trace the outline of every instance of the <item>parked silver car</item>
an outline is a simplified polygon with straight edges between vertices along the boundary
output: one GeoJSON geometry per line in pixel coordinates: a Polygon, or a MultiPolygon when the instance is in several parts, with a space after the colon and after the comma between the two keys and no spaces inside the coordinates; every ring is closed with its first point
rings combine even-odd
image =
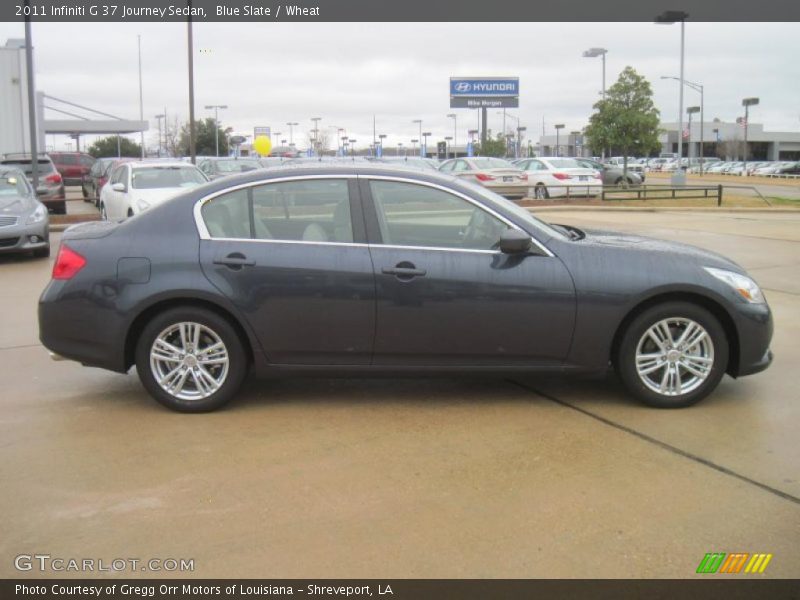
{"type": "Polygon", "coordinates": [[[24,172],[19,169],[0,166],[0,253],[11,253],[32,252],[35,257],[48,257],[50,253],[48,209],[38,199],[24,172]]]}
{"type": "Polygon", "coordinates": [[[626,182],[630,185],[639,185],[644,182],[645,176],[644,171],[636,172],[629,170],[626,178],[622,167],[609,164],[604,164],[590,159],[580,158],[574,158],[583,167],[595,169],[601,173],[603,185],[620,185],[626,182]]]}

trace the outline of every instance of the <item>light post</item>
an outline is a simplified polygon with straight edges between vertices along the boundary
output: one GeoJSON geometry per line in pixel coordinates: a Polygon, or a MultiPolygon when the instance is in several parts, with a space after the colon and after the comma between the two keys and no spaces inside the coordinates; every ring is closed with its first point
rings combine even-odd
{"type": "Polygon", "coordinates": [[[420,141],[417,139],[411,139],[412,147],[412,154],[416,155],[416,144],[420,141]]]}
{"type": "Polygon", "coordinates": [[[161,121],[165,118],[166,114],[158,114],[153,116],[157,120],[158,128],[158,134],[157,155],[159,159],[161,156],[161,144],[162,134],[161,121]]]}
{"type": "Polygon", "coordinates": [[[454,154],[453,158],[456,158],[456,153],[455,155],[457,143],[457,114],[451,113],[447,115],[448,118],[452,118],[454,122],[453,148],[454,154]]]}
{"type": "Polygon", "coordinates": [[[578,140],[581,133],[580,131],[573,131],[570,133],[573,137],[573,142],[574,156],[578,158],[578,140]]]}
{"type": "MultiPolygon", "coordinates": [[[[480,130],[476,129],[471,129],[467,131],[470,139],[470,144],[472,152],[473,154],[474,152],[474,146],[475,140],[480,130]]],[[[472,155],[469,152],[468,155],[472,155]]]]}
{"type": "Polygon", "coordinates": [[[606,55],[608,50],[604,48],[596,48],[591,48],[583,52],[582,56],[592,58],[600,56],[602,59],[602,95],[604,101],[606,98],[606,55]]]}
{"type": "Polygon", "coordinates": [[[315,117],[310,119],[310,120],[314,122],[314,127],[313,132],[314,134],[313,145],[316,153],[319,154],[319,143],[318,139],[319,129],[319,121],[323,119],[319,117],[315,117]]]}
{"type": "MultiPolygon", "coordinates": [[[[688,149],[687,153],[690,164],[693,153],[693,150],[691,134],[692,115],[700,112],[700,106],[692,106],[688,107],[686,111],[688,115],[688,132],[689,134],[687,139],[688,149]]],[[[687,166],[691,166],[688,163],[687,166]]]]}
{"type": "Polygon", "coordinates": [[[451,141],[453,140],[453,136],[445,136],[446,147],[446,151],[445,154],[446,158],[449,158],[450,152],[450,150],[452,147],[451,141]]]}
{"type": "Polygon", "coordinates": [[[291,148],[294,144],[293,143],[293,127],[297,126],[300,124],[296,122],[287,122],[286,124],[289,128],[289,145],[291,148]]]}
{"type": "Polygon", "coordinates": [[[403,144],[402,142],[398,142],[397,147],[397,156],[400,156],[401,153],[403,148],[403,144]]]}
{"type": "Polygon", "coordinates": [[[515,151],[515,158],[521,158],[522,141],[522,137],[527,128],[524,126],[517,126],[517,143],[515,151]]]}
{"type": "Polygon", "coordinates": [[[748,142],[749,106],[759,105],[759,98],[755,97],[751,97],[742,99],[742,104],[745,108],[744,133],[744,163],[742,172],[743,176],[747,174],[748,142]]]}
{"type": "MultiPolygon", "coordinates": [[[[700,174],[703,175],[704,165],[704,85],[684,80],[683,84],[700,93],[700,117],[701,121],[700,132],[700,174]]],[[[670,76],[661,76],[661,79],[673,79],[677,81],[681,81],[678,77],[670,76]]]]}
{"type": "Polygon", "coordinates": [[[423,142],[421,145],[422,151],[423,152],[422,156],[425,157],[427,156],[427,140],[430,135],[431,137],[431,132],[422,132],[421,135],[423,142]]]}
{"type": "Polygon", "coordinates": [[[354,157],[355,145],[357,141],[356,139],[349,139],[349,144],[351,152],[351,157],[354,157]]]}
{"type": "MultiPolygon", "coordinates": [[[[419,125],[419,139],[421,140],[423,139],[422,126],[422,119],[416,119],[411,122],[419,125]]],[[[424,142],[420,142],[420,156],[424,156],[425,149],[422,145],[426,145],[427,140],[425,138],[424,142]]]]}
{"type": "Polygon", "coordinates": [[[667,11],[656,17],[656,23],[670,25],[680,21],[681,27],[680,68],[680,76],[678,117],[679,121],[678,126],[678,167],[672,174],[671,181],[673,185],[685,185],[685,171],[681,168],[683,153],[682,137],[683,131],[683,103],[684,81],[685,32],[685,20],[689,17],[688,13],[681,11],[667,11]]]}
{"type": "Polygon", "coordinates": [[[206,105],[205,108],[207,110],[214,110],[215,139],[215,154],[218,158],[219,154],[219,131],[218,110],[222,109],[226,109],[229,107],[226,105],[206,105]]]}
{"type": "Polygon", "coordinates": [[[379,134],[378,136],[379,140],[379,144],[380,156],[383,156],[384,142],[384,141],[387,136],[387,134],[379,134]]]}
{"type": "Polygon", "coordinates": [[[556,130],[557,139],[556,142],[556,151],[555,153],[556,157],[560,157],[560,130],[564,128],[566,126],[563,124],[555,124],[554,127],[556,130]]]}

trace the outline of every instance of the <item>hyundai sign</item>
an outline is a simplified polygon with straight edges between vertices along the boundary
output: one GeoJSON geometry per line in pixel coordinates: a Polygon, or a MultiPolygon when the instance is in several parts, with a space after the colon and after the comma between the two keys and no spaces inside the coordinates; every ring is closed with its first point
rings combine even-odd
{"type": "Polygon", "coordinates": [[[450,108],[514,108],[519,106],[519,78],[513,77],[497,77],[469,78],[451,77],[450,82],[450,108]]]}
{"type": "Polygon", "coordinates": [[[519,97],[519,78],[450,78],[450,96],[466,96],[471,97],[482,96],[499,97],[497,96],[514,97],[519,97]]]}

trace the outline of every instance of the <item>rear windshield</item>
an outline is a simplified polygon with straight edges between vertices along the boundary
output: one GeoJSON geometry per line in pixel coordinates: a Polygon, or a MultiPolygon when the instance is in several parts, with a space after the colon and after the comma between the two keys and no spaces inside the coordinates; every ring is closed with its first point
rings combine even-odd
{"type": "Polygon", "coordinates": [[[206,180],[200,171],[194,167],[164,166],[166,167],[154,166],[155,167],[138,168],[133,171],[132,180],[132,187],[138,189],[180,188],[196,186],[206,182],[206,180]]]}
{"type": "Polygon", "coordinates": [[[552,166],[559,168],[581,168],[581,165],[576,161],[572,159],[562,158],[557,159],[553,159],[549,160],[552,166]]]}
{"type": "Polygon", "coordinates": [[[217,161],[217,169],[219,172],[230,173],[234,173],[254,170],[262,168],[262,166],[260,162],[256,160],[244,160],[238,159],[236,160],[229,160],[217,161]]]}
{"type": "MultiPolygon", "coordinates": [[[[7,159],[1,164],[18,166],[27,176],[32,175],[32,163],[30,159],[7,159]]],[[[54,169],[52,162],[48,159],[41,159],[37,161],[38,163],[38,172],[43,173],[52,172],[54,169]]]]}
{"type": "Polygon", "coordinates": [[[472,159],[475,165],[480,168],[485,169],[508,168],[516,168],[514,165],[507,161],[501,159],[493,158],[475,158],[477,159],[472,159]]]}

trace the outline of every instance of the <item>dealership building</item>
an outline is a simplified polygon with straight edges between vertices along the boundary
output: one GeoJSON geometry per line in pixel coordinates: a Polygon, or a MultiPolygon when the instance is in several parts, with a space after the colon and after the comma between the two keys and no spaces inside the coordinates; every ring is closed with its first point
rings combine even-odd
{"type": "MultiPolygon", "coordinates": [[[[701,136],[702,130],[703,152],[707,157],[718,156],[724,159],[734,160],[744,158],[744,127],[741,123],[715,120],[703,124],[692,122],[690,130],[684,122],[684,132],[689,131],[688,139],[684,133],[683,146],[683,156],[700,156],[701,136]]],[[[800,131],[782,132],[765,130],[763,124],[750,123],[747,129],[747,159],[758,160],[800,160],[800,131]]],[[[534,148],[539,156],[592,156],[586,137],[577,131],[569,131],[562,129],[558,135],[542,135],[534,148]]],[[[678,123],[661,123],[660,128],[665,131],[659,136],[661,149],[653,154],[678,152],[678,140],[679,130],[678,123]]]]}

